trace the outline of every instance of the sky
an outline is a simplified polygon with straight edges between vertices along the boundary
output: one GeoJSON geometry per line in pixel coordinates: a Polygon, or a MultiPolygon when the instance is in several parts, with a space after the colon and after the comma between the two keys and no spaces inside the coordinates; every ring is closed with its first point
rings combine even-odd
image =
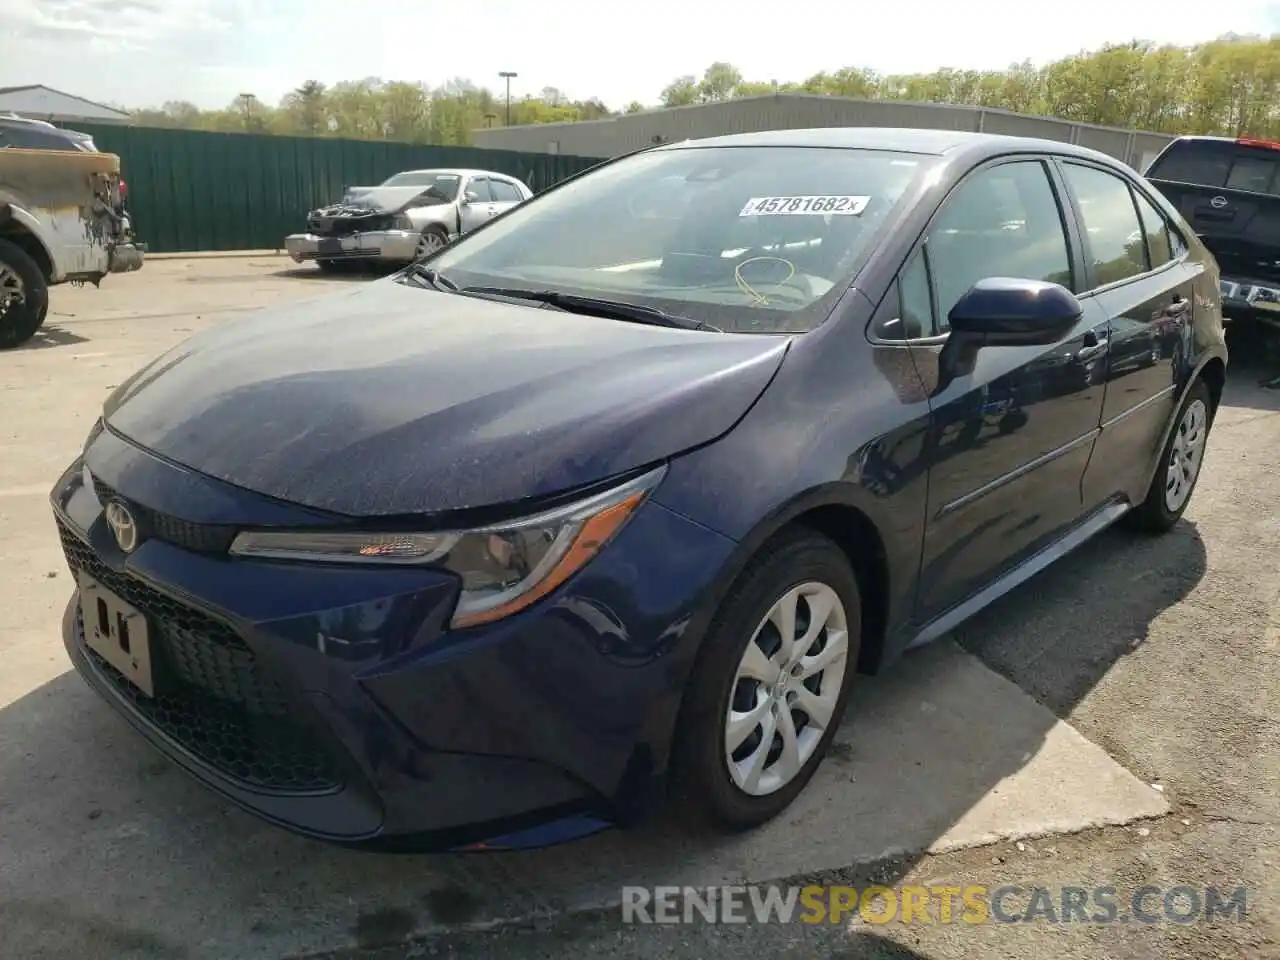
{"type": "Polygon", "coordinates": [[[502,92],[498,71],[516,71],[511,94],[517,98],[552,85],[575,99],[597,96],[614,109],[635,100],[654,105],[663,87],[682,74],[699,74],[713,60],[729,61],[752,80],[799,80],[818,71],[857,65],[886,73],[931,71],[940,67],[996,69],[1027,58],[1038,64],[1109,43],[1137,39],[1189,45],[1227,33],[1280,33],[1280,0],[1073,0],[1068,6],[1039,0],[899,0],[858,4],[849,0],[651,0],[613,4],[575,0],[434,0],[382,0],[354,4],[346,0],[0,0],[0,85],[43,84],[77,95],[136,108],[184,99],[205,108],[222,107],[245,91],[271,104],[308,79],[328,83],[374,77],[439,85],[456,77],[502,92]]]}

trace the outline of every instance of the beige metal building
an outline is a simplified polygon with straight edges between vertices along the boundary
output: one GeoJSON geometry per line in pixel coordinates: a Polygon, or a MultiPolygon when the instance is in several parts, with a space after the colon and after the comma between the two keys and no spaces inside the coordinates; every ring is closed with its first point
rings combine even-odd
{"type": "Polygon", "coordinates": [[[815,95],[776,94],[623,115],[603,120],[474,130],[474,144],[482,148],[607,158],[663,142],[718,135],[776,129],[857,126],[908,127],[963,130],[1042,138],[1077,143],[1103,152],[1142,170],[1171,139],[1168,135],[1068,122],[1051,118],[1022,115],[1002,110],[928,103],[859,100],[815,95]]]}

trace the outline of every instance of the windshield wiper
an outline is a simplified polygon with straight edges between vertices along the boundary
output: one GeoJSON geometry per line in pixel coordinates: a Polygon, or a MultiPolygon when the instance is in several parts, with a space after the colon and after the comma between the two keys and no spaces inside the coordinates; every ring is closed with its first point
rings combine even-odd
{"type": "Polygon", "coordinates": [[[624,301],[575,295],[555,291],[483,286],[463,287],[459,292],[487,296],[496,296],[540,302],[570,312],[680,329],[722,331],[704,322],[666,312],[656,308],[624,301]]]}
{"type": "Polygon", "coordinates": [[[424,280],[433,286],[453,291],[459,291],[458,286],[438,271],[418,261],[414,261],[405,269],[408,275],[424,280]]]}

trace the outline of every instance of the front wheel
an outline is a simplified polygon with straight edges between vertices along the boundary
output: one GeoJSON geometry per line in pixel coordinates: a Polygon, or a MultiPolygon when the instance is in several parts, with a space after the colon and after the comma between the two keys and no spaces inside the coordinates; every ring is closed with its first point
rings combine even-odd
{"type": "Polygon", "coordinates": [[[1185,511],[1202,467],[1213,416],[1213,402],[1208,388],[1203,380],[1197,380],[1189,391],[1178,412],[1174,428],[1166,444],[1145,500],[1127,516],[1132,527],[1153,533],[1162,533],[1172,529],[1185,511]]]}
{"type": "Polygon", "coordinates": [[[43,322],[48,311],[48,286],[39,265],[20,247],[10,241],[0,239],[0,350],[16,347],[32,338],[43,322]]]}
{"type": "Polygon", "coordinates": [[[796,530],[774,540],[748,567],[714,618],[687,689],[676,732],[673,779],[686,811],[727,829],[748,829],[780,814],[806,786],[826,753],[844,711],[858,658],[861,615],[857,580],[846,556],[834,542],[814,531],[796,530]]]}
{"type": "Polygon", "coordinates": [[[417,244],[415,255],[415,260],[422,260],[446,246],[448,242],[448,236],[442,227],[435,226],[428,226],[423,231],[417,244]]]}

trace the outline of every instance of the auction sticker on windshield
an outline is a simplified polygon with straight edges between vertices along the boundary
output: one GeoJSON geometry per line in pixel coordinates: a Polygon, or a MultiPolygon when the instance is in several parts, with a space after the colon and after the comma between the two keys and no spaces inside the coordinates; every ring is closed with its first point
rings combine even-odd
{"type": "Polygon", "coordinates": [[[739,217],[763,215],[838,215],[857,216],[863,213],[870,201],[868,196],[834,195],[807,195],[803,196],[757,197],[749,199],[740,212],[739,217]]]}

